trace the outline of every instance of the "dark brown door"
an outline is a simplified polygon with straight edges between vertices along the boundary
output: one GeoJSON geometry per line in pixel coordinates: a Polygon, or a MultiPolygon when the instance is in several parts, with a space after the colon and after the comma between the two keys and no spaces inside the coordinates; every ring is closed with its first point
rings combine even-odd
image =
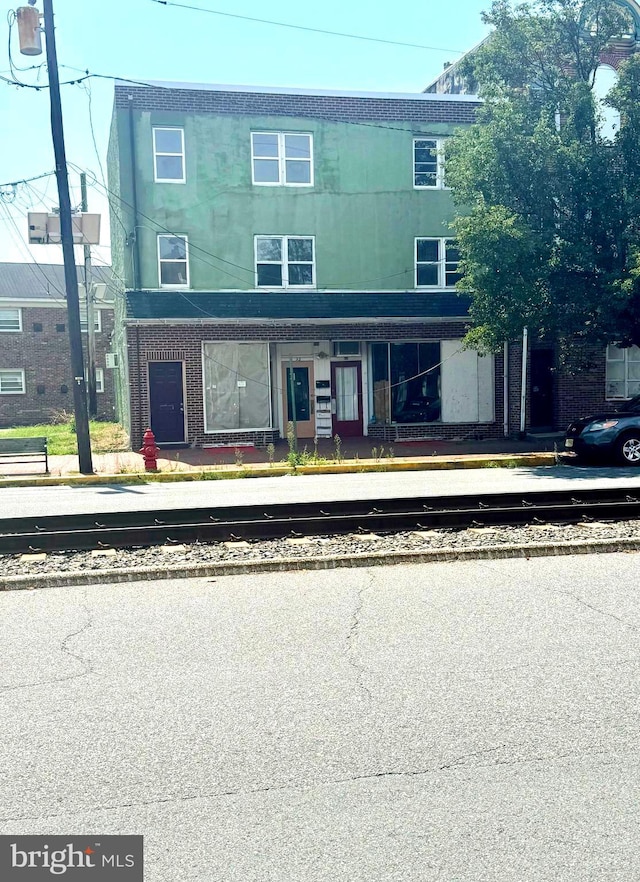
{"type": "Polygon", "coordinates": [[[332,424],[332,432],[342,437],[354,437],[363,435],[361,364],[359,360],[351,362],[338,362],[332,363],[331,370],[332,424]]]}
{"type": "Polygon", "coordinates": [[[530,405],[530,428],[552,428],[554,423],[554,352],[550,349],[531,349],[530,405]]]}
{"type": "Polygon", "coordinates": [[[149,362],[149,371],[150,422],[157,444],[181,443],[185,441],[184,415],[183,362],[149,362]]]}

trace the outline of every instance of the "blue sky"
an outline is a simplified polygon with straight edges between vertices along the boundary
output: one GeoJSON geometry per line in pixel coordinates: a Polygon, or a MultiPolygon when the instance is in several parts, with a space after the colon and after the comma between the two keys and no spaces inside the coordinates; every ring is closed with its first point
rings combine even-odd
{"type": "MultiPolygon", "coordinates": [[[[487,32],[480,16],[491,0],[455,0],[449,3],[397,0],[390,7],[360,0],[326,0],[316,8],[288,0],[272,5],[252,0],[183,0],[187,5],[304,26],[424,45],[431,48],[411,48],[301,31],[180,8],[162,6],[153,0],[54,0],[60,80],[71,79],[79,73],[71,68],[125,78],[392,92],[419,92],[444,66],[481,40],[487,32]]],[[[0,151],[0,184],[54,170],[47,93],[0,83],[1,146],[0,151]]],[[[65,85],[62,91],[67,160],[102,179],[112,101],[112,81],[93,79],[82,85],[65,85]],[[89,104],[98,151],[91,137],[89,104]]],[[[18,189],[14,202],[0,199],[0,261],[62,262],[59,247],[25,245],[27,210],[51,210],[58,198],[53,176],[18,189]]],[[[90,210],[103,213],[103,244],[94,250],[95,263],[108,263],[108,215],[98,186],[89,189],[90,210]]],[[[3,1],[0,34],[0,74],[9,77],[6,13],[17,8],[3,1]]],[[[11,43],[14,64],[24,67],[44,61],[44,55],[32,59],[19,54],[17,30],[14,26],[11,43]]],[[[47,82],[45,69],[16,73],[26,83],[47,82]]],[[[78,174],[71,172],[72,203],[80,202],[78,174]]]]}

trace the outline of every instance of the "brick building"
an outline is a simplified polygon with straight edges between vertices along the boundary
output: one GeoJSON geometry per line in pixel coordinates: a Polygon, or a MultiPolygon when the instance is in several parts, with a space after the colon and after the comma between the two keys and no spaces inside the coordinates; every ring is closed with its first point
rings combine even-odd
{"type": "Polygon", "coordinates": [[[299,438],[364,435],[377,439],[495,436],[504,433],[503,355],[482,357],[461,347],[469,301],[456,292],[458,254],[450,230],[454,207],[444,180],[443,158],[447,138],[458,127],[473,123],[477,101],[473,96],[403,95],[157,83],[147,85],[117,84],[108,162],[112,210],[112,259],[117,276],[125,280],[124,298],[117,298],[116,345],[120,357],[118,407],[135,447],[149,422],[161,444],[219,445],[248,441],[261,444],[285,435],[288,422],[295,419],[299,438]]]}
{"type": "MultiPolygon", "coordinates": [[[[63,267],[59,265],[16,263],[0,263],[0,428],[49,422],[58,412],[74,410],[63,267]]],[[[106,353],[110,352],[114,323],[113,297],[110,269],[103,267],[94,267],[94,277],[100,297],[95,312],[96,365],[98,416],[107,419],[114,419],[114,396],[113,371],[106,367],[106,353]]],[[[82,270],[78,270],[78,278],[82,280],[82,270]]]]}

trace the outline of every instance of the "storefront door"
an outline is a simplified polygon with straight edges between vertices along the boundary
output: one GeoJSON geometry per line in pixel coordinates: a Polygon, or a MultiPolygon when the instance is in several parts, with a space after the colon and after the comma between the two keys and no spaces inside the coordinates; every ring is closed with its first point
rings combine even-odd
{"type": "Polygon", "coordinates": [[[314,374],[312,361],[292,361],[291,366],[285,362],[282,367],[282,389],[284,410],[285,434],[288,422],[295,422],[297,427],[297,438],[313,438],[316,432],[315,421],[314,390],[314,374]],[[291,397],[291,369],[293,373],[293,403],[291,397]]]}
{"type": "Polygon", "coordinates": [[[332,427],[332,435],[337,434],[341,437],[355,437],[363,435],[361,361],[335,362],[331,366],[332,427]]]}

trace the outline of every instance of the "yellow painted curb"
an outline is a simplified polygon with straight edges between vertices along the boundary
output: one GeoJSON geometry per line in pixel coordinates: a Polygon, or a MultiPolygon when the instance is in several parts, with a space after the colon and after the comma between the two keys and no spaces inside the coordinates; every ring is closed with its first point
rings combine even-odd
{"type": "Polygon", "coordinates": [[[145,473],[145,472],[88,475],[36,476],[0,478],[0,488],[11,487],[117,484],[121,485],[239,479],[259,477],[281,477],[287,475],[310,475],[443,470],[485,468],[506,468],[552,466],[556,463],[555,453],[531,453],[527,454],[461,455],[445,457],[424,457],[417,459],[350,460],[339,463],[332,463],[291,467],[279,465],[271,467],[261,465],[247,464],[240,468],[233,465],[190,471],[145,473]]]}

